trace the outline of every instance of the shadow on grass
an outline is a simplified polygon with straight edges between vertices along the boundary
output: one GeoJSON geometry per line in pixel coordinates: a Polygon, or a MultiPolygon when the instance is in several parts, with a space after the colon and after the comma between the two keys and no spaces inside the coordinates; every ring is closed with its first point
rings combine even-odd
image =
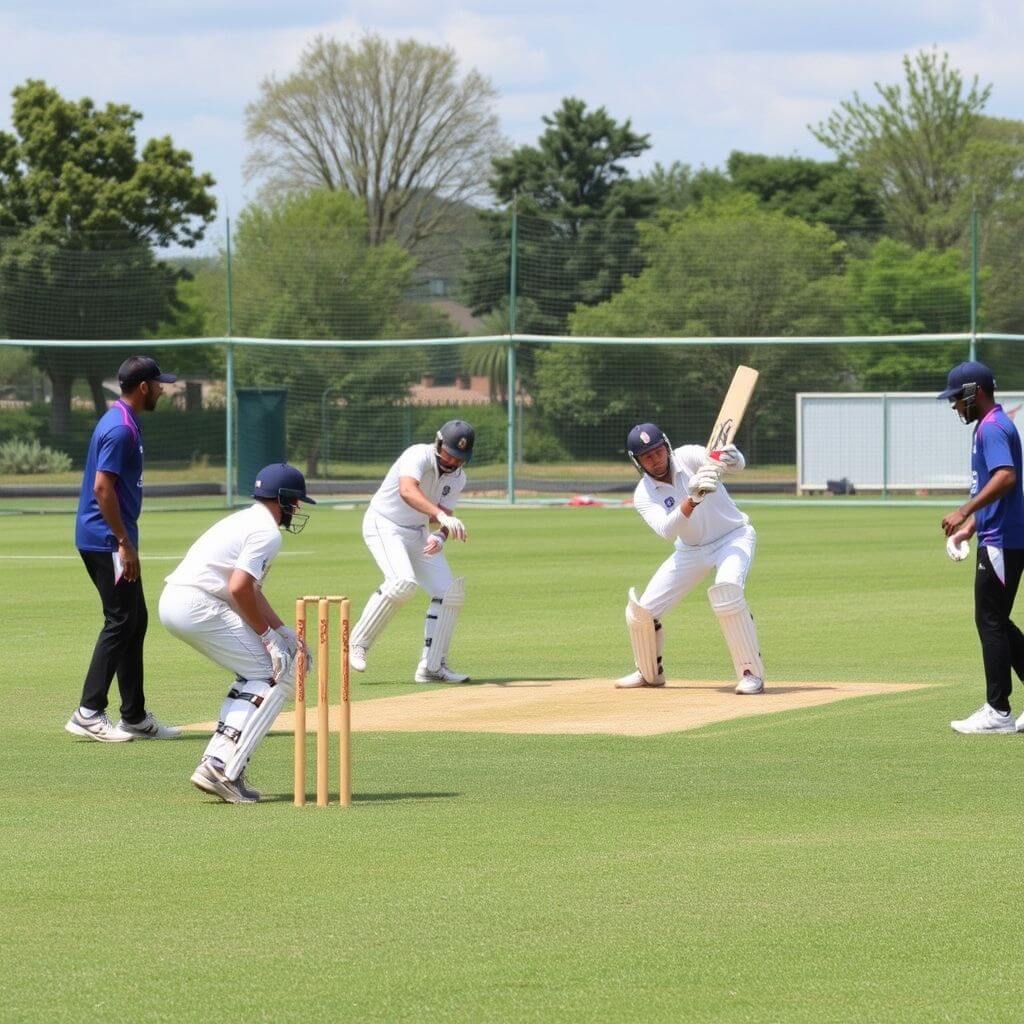
{"type": "MultiPolygon", "coordinates": [[[[372,793],[353,793],[352,800],[354,804],[369,803],[385,803],[403,801],[417,801],[439,799],[452,799],[462,796],[460,792],[437,791],[439,792],[394,792],[372,793]]],[[[265,794],[261,799],[260,803],[291,803],[294,797],[290,792],[285,794],[265,794]]],[[[315,794],[307,794],[306,802],[307,806],[316,806],[315,794]]],[[[330,798],[331,806],[338,806],[338,797],[336,793],[331,793],[330,798]]]]}

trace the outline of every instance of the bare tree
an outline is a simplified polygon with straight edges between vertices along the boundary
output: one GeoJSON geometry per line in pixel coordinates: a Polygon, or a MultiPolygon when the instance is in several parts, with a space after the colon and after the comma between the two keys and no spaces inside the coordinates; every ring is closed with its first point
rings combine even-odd
{"type": "Polygon", "coordinates": [[[354,46],[319,36],[302,53],[299,69],[281,81],[271,76],[261,82],[259,98],[246,107],[246,132],[252,148],[245,165],[248,179],[263,178],[269,191],[291,191],[319,187],[348,190],[366,204],[371,244],[393,237],[411,248],[442,229],[454,208],[485,194],[492,158],[504,148],[493,106],[497,95],[489,80],[473,69],[460,78],[454,50],[406,40],[392,44],[371,33],[354,46]]]}

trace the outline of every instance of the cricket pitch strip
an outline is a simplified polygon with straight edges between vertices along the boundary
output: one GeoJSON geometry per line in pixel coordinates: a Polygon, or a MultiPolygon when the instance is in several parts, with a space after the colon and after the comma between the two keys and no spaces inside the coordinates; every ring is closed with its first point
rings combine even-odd
{"type": "MultiPolygon", "coordinates": [[[[715,681],[674,681],[661,688],[615,689],[613,680],[595,678],[470,684],[425,690],[405,695],[356,701],[351,704],[352,730],[359,732],[482,732],[528,734],[590,734],[645,736],[690,730],[725,721],[824,705],[856,697],[898,693],[926,688],[927,684],[772,682],[762,695],[742,696],[733,693],[734,684],[715,681]]],[[[289,710],[278,717],[273,732],[292,732],[295,715],[289,710]]],[[[215,721],[187,726],[189,730],[208,732],[215,727],[215,721]]],[[[307,730],[315,729],[315,707],[307,709],[307,730]]],[[[337,706],[331,706],[332,724],[339,714],[337,706]]]]}

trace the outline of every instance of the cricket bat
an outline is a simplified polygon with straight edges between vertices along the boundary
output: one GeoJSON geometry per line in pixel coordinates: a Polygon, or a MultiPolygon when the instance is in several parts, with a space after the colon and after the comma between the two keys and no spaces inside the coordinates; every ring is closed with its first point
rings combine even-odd
{"type": "Polygon", "coordinates": [[[740,365],[736,370],[717,417],[706,448],[709,457],[716,451],[733,442],[753,393],[760,373],[751,367],[740,365]]]}
{"type": "Polygon", "coordinates": [[[706,448],[708,457],[714,459],[714,453],[733,442],[753,393],[760,373],[751,367],[740,365],[736,370],[717,417],[706,448]]]}

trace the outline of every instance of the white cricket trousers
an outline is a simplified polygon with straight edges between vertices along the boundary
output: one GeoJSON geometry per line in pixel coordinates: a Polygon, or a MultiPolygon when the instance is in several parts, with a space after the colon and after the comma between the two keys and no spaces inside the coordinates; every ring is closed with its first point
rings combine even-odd
{"type": "Polygon", "coordinates": [[[368,508],[363,521],[363,537],[367,547],[386,579],[412,579],[433,598],[443,598],[454,577],[443,552],[430,556],[424,555],[422,550],[427,542],[429,533],[426,527],[403,527],[368,508]]]}
{"type": "Polygon", "coordinates": [[[166,629],[220,666],[247,680],[270,680],[273,676],[273,666],[270,656],[256,633],[228,603],[194,587],[166,583],[159,602],[159,619],[166,629]]]}
{"type": "Polygon", "coordinates": [[[715,584],[730,583],[743,587],[750,569],[756,546],[756,534],[754,528],[748,524],[730,532],[718,540],[704,546],[676,548],[657,570],[640,597],[639,604],[657,618],[668,612],[710,572],[715,569],[715,584]]]}

